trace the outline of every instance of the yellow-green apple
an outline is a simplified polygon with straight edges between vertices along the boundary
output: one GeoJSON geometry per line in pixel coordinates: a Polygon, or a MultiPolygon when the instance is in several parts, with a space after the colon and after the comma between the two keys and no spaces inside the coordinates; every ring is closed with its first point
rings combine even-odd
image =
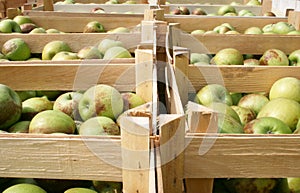
{"type": "Polygon", "coordinates": [[[262,34],[263,32],[261,28],[259,27],[254,26],[247,28],[244,32],[244,34],[262,34]]]}
{"type": "Polygon", "coordinates": [[[264,26],[262,28],[263,33],[270,32],[274,31],[273,30],[274,25],[272,22],[271,24],[267,24],[264,26]]]}
{"type": "Polygon", "coordinates": [[[277,66],[287,66],[289,65],[289,61],[287,55],[282,51],[278,49],[267,49],[260,58],[259,61],[260,61],[260,65],[277,66]]]}
{"type": "Polygon", "coordinates": [[[29,131],[29,127],[30,121],[19,121],[17,122],[10,127],[9,126],[8,132],[13,133],[28,133],[29,131]]]}
{"type": "Polygon", "coordinates": [[[55,61],[70,60],[77,60],[80,58],[77,55],[77,53],[69,51],[61,51],[57,53],[52,57],[52,59],[50,60],[55,61]]]}
{"type": "Polygon", "coordinates": [[[0,23],[0,32],[3,33],[11,33],[15,32],[17,33],[21,33],[21,30],[20,25],[13,20],[11,19],[3,19],[5,20],[1,20],[0,23]]]}
{"type": "Polygon", "coordinates": [[[8,59],[14,61],[23,61],[29,59],[31,55],[31,50],[28,44],[21,38],[13,38],[8,40],[3,44],[2,48],[2,52],[5,56],[8,59]]]}
{"type": "Polygon", "coordinates": [[[120,129],[116,122],[110,118],[109,117],[101,116],[98,116],[90,118],[82,123],[79,128],[79,135],[120,135],[120,129]]]}
{"type": "Polygon", "coordinates": [[[94,188],[99,192],[104,191],[105,193],[105,190],[111,190],[106,192],[122,193],[122,182],[105,181],[99,181],[93,180],[92,183],[94,188]]]}
{"type": "Polygon", "coordinates": [[[294,30],[289,32],[288,31],[287,35],[300,35],[300,30],[294,30]]]}
{"type": "Polygon", "coordinates": [[[71,52],[71,48],[70,47],[66,42],[59,40],[54,40],[49,42],[43,47],[42,56],[42,60],[51,60],[56,53],[63,51],[67,51],[71,52]]]}
{"type": "Polygon", "coordinates": [[[276,14],[274,12],[270,11],[267,11],[263,13],[263,16],[274,17],[276,17],[276,14]]]}
{"type": "Polygon", "coordinates": [[[105,55],[104,53],[103,59],[108,60],[110,60],[116,58],[132,58],[132,55],[131,54],[126,48],[118,46],[113,46],[115,47],[112,47],[106,50],[105,55]]]}
{"type": "Polygon", "coordinates": [[[59,110],[65,113],[75,120],[81,120],[78,109],[78,104],[83,94],[79,92],[76,92],[71,91],[64,93],[57,97],[58,98],[54,101],[53,108],[55,110],[59,110]]]}
{"type": "Polygon", "coordinates": [[[224,15],[228,13],[235,13],[235,14],[237,13],[235,8],[231,5],[222,5],[218,8],[217,13],[219,15],[224,15]]]}
{"type": "Polygon", "coordinates": [[[123,43],[120,41],[107,38],[104,39],[99,43],[98,48],[100,52],[104,55],[107,49],[108,49],[115,46],[124,47],[123,43]]]}
{"type": "Polygon", "coordinates": [[[82,97],[79,102],[79,107],[78,105],[80,115],[81,117],[84,121],[92,117],[97,116],[106,116],[114,120],[123,112],[123,100],[120,92],[113,87],[109,85],[103,84],[99,84],[89,88],[89,89],[85,91],[82,97]]]}
{"type": "Polygon", "coordinates": [[[211,57],[207,54],[199,53],[191,53],[190,58],[190,63],[196,65],[203,65],[203,64],[205,65],[210,64],[211,57]]]}
{"type": "Polygon", "coordinates": [[[115,28],[111,30],[107,31],[107,33],[130,33],[130,29],[126,27],[119,27],[115,28]]]}
{"type": "Polygon", "coordinates": [[[83,33],[100,33],[105,32],[104,26],[98,21],[91,21],[89,22],[84,26],[83,33]]]}
{"type": "Polygon", "coordinates": [[[47,97],[43,96],[44,97],[34,97],[27,99],[26,100],[22,102],[22,114],[21,119],[24,120],[30,120],[37,114],[42,111],[49,110],[53,109],[53,104],[47,97]]]}
{"type": "Polygon", "coordinates": [[[217,26],[212,30],[220,34],[223,34],[229,31],[231,31],[231,30],[228,26],[222,25],[218,25],[220,26],[217,26]]]}
{"type": "Polygon", "coordinates": [[[125,93],[121,93],[122,97],[124,101],[124,106],[123,111],[125,111],[129,109],[131,109],[146,103],[144,99],[142,97],[135,93],[131,92],[123,92],[125,93]]]}
{"type": "Polygon", "coordinates": [[[211,104],[213,102],[220,102],[225,103],[229,105],[232,105],[232,99],[230,94],[226,88],[222,85],[218,84],[208,84],[200,89],[197,93],[196,96],[196,102],[205,106],[207,106],[211,104]]]}
{"type": "Polygon", "coordinates": [[[256,118],[256,115],[254,111],[248,108],[243,107],[235,105],[232,105],[231,107],[238,115],[240,119],[241,123],[243,126],[249,122],[256,118]]]}
{"type": "Polygon", "coordinates": [[[47,34],[60,33],[58,34],[62,33],[63,33],[63,32],[57,29],[51,28],[49,29],[47,29],[46,32],[47,34]]]}
{"type": "Polygon", "coordinates": [[[245,59],[243,63],[244,66],[259,66],[260,64],[259,60],[254,58],[248,58],[250,59],[245,59]]]}
{"type": "Polygon", "coordinates": [[[27,23],[33,23],[33,22],[29,16],[23,15],[18,15],[14,17],[13,20],[14,21],[19,25],[21,25],[27,23]]]}
{"type": "Polygon", "coordinates": [[[134,0],[126,0],[126,1],[122,3],[124,4],[136,4],[136,1],[134,0]]]}
{"type": "Polygon", "coordinates": [[[207,15],[206,11],[200,7],[196,7],[198,8],[193,9],[192,14],[195,15],[207,15]]]}
{"type": "Polygon", "coordinates": [[[298,78],[294,77],[284,77],[275,81],[272,85],[270,89],[269,95],[269,99],[271,100],[276,98],[280,98],[282,97],[291,99],[296,101],[300,103],[300,81],[298,78]]]}
{"type": "Polygon", "coordinates": [[[203,34],[205,33],[205,30],[201,29],[197,29],[192,31],[191,32],[192,35],[203,34]]]}
{"type": "Polygon", "coordinates": [[[300,178],[298,177],[291,177],[287,178],[287,184],[290,191],[289,193],[300,193],[300,178]]]}
{"type": "Polygon", "coordinates": [[[29,91],[16,91],[16,92],[19,96],[22,102],[23,101],[25,100],[36,96],[36,91],[32,91],[28,90],[29,91]]]}
{"type": "Polygon", "coordinates": [[[263,193],[269,193],[274,192],[275,188],[276,189],[278,182],[279,184],[279,179],[275,178],[230,178],[225,181],[224,180],[224,184],[229,191],[229,192],[242,193],[248,192],[263,193]]]}
{"type": "Polygon", "coordinates": [[[179,8],[181,12],[182,15],[189,15],[190,13],[189,7],[188,9],[186,6],[179,6],[179,8]]]}
{"type": "Polygon", "coordinates": [[[288,58],[290,62],[290,65],[293,66],[300,66],[300,49],[296,49],[298,50],[295,50],[291,53],[289,54],[288,58]]]}
{"type": "Polygon", "coordinates": [[[0,84],[0,112],[2,112],[0,115],[0,130],[4,130],[8,128],[19,120],[21,116],[22,108],[22,103],[20,98],[16,92],[13,89],[6,85],[0,84]]]}
{"type": "Polygon", "coordinates": [[[257,118],[264,117],[274,117],[279,119],[288,125],[292,131],[294,131],[298,128],[296,128],[299,121],[300,117],[300,104],[296,101],[291,99],[285,98],[276,98],[271,100],[266,104],[265,104],[257,115],[257,118]]]}
{"type": "Polygon", "coordinates": [[[294,26],[293,25],[288,23],[289,22],[280,21],[276,23],[275,23],[273,27],[273,30],[272,31],[278,34],[286,34],[292,31],[296,30],[294,26]]]}
{"type": "Polygon", "coordinates": [[[217,114],[218,122],[218,132],[221,133],[243,133],[243,127],[241,123],[232,117],[226,114],[220,113],[217,114]]]}
{"type": "Polygon", "coordinates": [[[246,9],[240,9],[242,10],[238,11],[238,16],[244,16],[245,14],[250,12],[250,10],[246,9]]]}
{"type": "Polygon", "coordinates": [[[292,130],[290,129],[288,125],[279,119],[274,117],[261,117],[248,122],[244,127],[244,132],[248,134],[292,134],[292,130]]]}
{"type": "Polygon", "coordinates": [[[97,192],[89,188],[85,188],[77,187],[76,188],[72,188],[68,189],[65,191],[63,192],[66,193],[97,193],[97,192]]]}
{"type": "Polygon", "coordinates": [[[261,2],[257,0],[251,0],[247,2],[246,5],[251,6],[260,6],[261,4],[261,2]]]}
{"type": "Polygon", "coordinates": [[[41,27],[37,27],[33,29],[28,33],[31,34],[38,34],[42,33],[43,34],[48,33],[45,31],[47,30],[41,27]]]}
{"type": "Polygon", "coordinates": [[[21,184],[16,184],[9,187],[2,192],[5,193],[15,193],[19,192],[26,193],[48,193],[45,190],[38,186],[33,184],[27,183],[19,183],[21,184]]]}
{"type": "Polygon", "coordinates": [[[102,59],[103,57],[103,56],[99,49],[95,46],[86,46],[82,48],[78,51],[77,56],[81,59],[102,59]]]}
{"type": "Polygon", "coordinates": [[[239,92],[230,92],[230,95],[232,99],[232,105],[237,105],[239,101],[243,96],[243,94],[239,92]]]}
{"type": "Polygon", "coordinates": [[[251,93],[244,95],[239,101],[238,106],[245,107],[243,108],[248,108],[254,111],[256,115],[259,113],[263,106],[267,104],[269,101],[268,97],[267,97],[264,95],[257,93],[251,93]]]}
{"type": "Polygon", "coordinates": [[[224,103],[220,102],[214,102],[207,106],[212,109],[219,114],[225,114],[231,117],[237,121],[238,123],[242,123],[241,122],[240,118],[237,112],[230,106],[224,103]]]}
{"type": "Polygon", "coordinates": [[[215,56],[212,59],[212,63],[218,65],[243,65],[243,60],[244,62],[243,56],[237,49],[233,48],[224,48],[217,52],[215,56]]]}
{"type": "Polygon", "coordinates": [[[40,112],[34,116],[30,123],[29,128],[29,133],[40,133],[44,134],[57,133],[61,133],[72,134],[75,132],[76,126],[74,121],[71,117],[64,113],[60,111],[56,110],[47,110],[40,112]]]}

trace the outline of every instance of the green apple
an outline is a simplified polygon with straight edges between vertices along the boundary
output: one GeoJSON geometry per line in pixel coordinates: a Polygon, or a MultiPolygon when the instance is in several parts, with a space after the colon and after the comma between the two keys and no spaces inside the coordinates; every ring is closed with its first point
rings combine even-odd
{"type": "Polygon", "coordinates": [[[46,30],[46,33],[49,34],[53,34],[53,33],[57,34],[58,33],[59,34],[64,33],[60,31],[60,30],[52,28],[50,28],[46,30]]]}
{"type": "Polygon", "coordinates": [[[103,59],[108,60],[110,60],[116,58],[132,58],[132,55],[131,54],[126,48],[118,46],[113,46],[115,47],[112,47],[106,50],[105,55],[104,53],[103,59]]]}
{"type": "Polygon", "coordinates": [[[251,93],[244,95],[239,101],[238,106],[245,107],[243,108],[248,108],[255,112],[256,116],[260,111],[269,101],[268,97],[265,96],[261,94],[255,93],[251,93]]]}
{"type": "Polygon", "coordinates": [[[212,59],[212,63],[216,64],[217,65],[243,65],[243,60],[244,62],[243,56],[237,49],[233,48],[224,48],[217,52],[215,56],[212,59]]]}
{"type": "Polygon", "coordinates": [[[29,128],[29,133],[40,133],[42,134],[59,133],[74,134],[76,127],[74,120],[69,116],[62,112],[57,110],[47,110],[40,112],[36,115],[33,118],[30,123],[29,128]]]}
{"type": "Polygon", "coordinates": [[[244,133],[242,124],[238,121],[232,117],[227,114],[219,113],[217,114],[218,120],[218,129],[219,133],[244,133]]]}
{"type": "Polygon", "coordinates": [[[78,60],[79,58],[77,54],[77,53],[69,51],[61,51],[57,53],[52,57],[52,59],[50,60],[55,61],[71,60],[78,60]]]}
{"type": "Polygon", "coordinates": [[[284,98],[288,98],[296,101],[300,103],[300,81],[298,78],[292,77],[284,77],[277,80],[272,84],[269,94],[269,98],[270,100],[283,97],[284,98]]]}
{"type": "Polygon", "coordinates": [[[33,23],[33,22],[29,16],[23,15],[18,15],[14,17],[13,20],[14,21],[19,25],[21,25],[27,23],[33,23]]]}
{"type": "Polygon", "coordinates": [[[33,29],[28,33],[31,34],[42,34],[40,33],[45,34],[46,34],[46,29],[45,29],[41,27],[38,27],[33,29]]]}
{"type": "Polygon", "coordinates": [[[260,65],[275,66],[289,66],[289,61],[287,55],[282,51],[278,49],[269,49],[265,51],[259,60],[260,64],[260,65]]]}
{"type": "Polygon", "coordinates": [[[106,192],[107,193],[111,193],[109,192],[118,193],[122,193],[122,182],[105,181],[98,181],[94,180],[92,181],[94,189],[101,193],[105,193],[105,191],[109,189],[111,190],[106,192]]]}
{"type": "Polygon", "coordinates": [[[106,116],[114,120],[123,112],[123,108],[124,106],[122,97],[119,91],[117,90],[113,87],[109,85],[103,84],[99,84],[89,88],[89,89],[85,91],[82,97],[79,102],[79,107],[78,105],[80,115],[81,117],[84,121],[92,117],[97,116],[106,116]]]}
{"type": "Polygon", "coordinates": [[[66,193],[97,193],[97,192],[89,188],[71,188],[65,191],[63,192],[66,193]]]}
{"type": "Polygon", "coordinates": [[[230,95],[232,99],[232,105],[237,105],[239,101],[243,96],[243,94],[239,92],[230,92],[230,95]]]}
{"type": "Polygon", "coordinates": [[[111,34],[112,33],[130,33],[130,29],[126,27],[118,27],[116,28],[115,28],[111,30],[110,30],[106,32],[111,34]]]}
{"type": "Polygon", "coordinates": [[[278,183],[279,183],[279,179],[275,178],[229,178],[224,183],[229,192],[240,193],[252,192],[259,193],[270,193],[274,192],[276,188],[278,183]]]}
{"type": "Polygon", "coordinates": [[[271,100],[267,103],[267,104],[263,106],[259,113],[257,114],[257,118],[264,117],[274,117],[279,119],[288,125],[292,131],[295,131],[300,118],[300,104],[294,100],[286,98],[276,98],[271,100]]]}
{"type": "Polygon", "coordinates": [[[238,115],[242,125],[244,126],[246,124],[256,118],[256,115],[254,111],[248,108],[243,107],[235,105],[231,106],[231,107],[238,115]]]}
{"type": "Polygon", "coordinates": [[[248,134],[292,134],[292,130],[290,129],[288,125],[279,119],[274,117],[261,117],[248,122],[244,127],[244,132],[248,134]]]}
{"type": "Polygon", "coordinates": [[[300,178],[296,177],[291,177],[287,178],[287,181],[288,187],[291,193],[300,193],[300,178]]]}
{"type": "Polygon", "coordinates": [[[236,9],[231,5],[221,5],[217,11],[217,14],[220,15],[225,15],[227,13],[236,13],[236,9]]]}
{"type": "Polygon", "coordinates": [[[300,35],[300,30],[293,30],[289,32],[288,31],[287,35],[300,35]]]}
{"type": "Polygon", "coordinates": [[[29,127],[30,121],[19,121],[17,122],[8,129],[8,132],[13,133],[28,133],[29,131],[29,127]]]}
{"type": "Polygon", "coordinates": [[[11,19],[3,19],[5,20],[1,20],[0,23],[0,32],[3,33],[12,33],[14,32],[21,33],[21,30],[20,25],[13,20],[11,19]]]}
{"type": "Polygon", "coordinates": [[[216,84],[208,84],[200,89],[197,93],[196,96],[196,102],[205,106],[209,106],[211,103],[216,102],[220,102],[225,103],[229,105],[232,105],[232,99],[230,94],[226,88],[222,85],[216,84]]]}
{"type": "Polygon", "coordinates": [[[222,16],[237,16],[237,13],[231,12],[227,12],[229,13],[226,13],[222,16]]]}
{"type": "Polygon", "coordinates": [[[142,97],[135,93],[131,92],[123,92],[125,93],[121,93],[124,103],[124,106],[123,111],[125,111],[129,109],[131,109],[146,103],[144,99],[142,97]]]}
{"type": "Polygon", "coordinates": [[[90,118],[82,123],[79,128],[79,135],[120,135],[120,129],[116,122],[110,118],[109,117],[101,116],[98,116],[90,118]]]}
{"type": "Polygon", "coordinates": [[[238,12],[238,16],[244,16],[245,14],[250,12],[251,11],[247,9],[243,9],[238,12]]]}
{"type": "Polygon", "coordinates": [[[296,30],[294,26],[293,25],[288,23],[288,22],[281,21],[276,23],[275,23],[273,27],[273,30],[272,31],[278,34],[286,34],[292,31],[296,30]]]}
{"type": "Polygon", "coordinates": [[[288,58],[290,62],[290,65],[293,66],[300,66],[300,49],[299,49],[297,50],[296,50],[289,54],[288,58]]]}
{"type": "Polygon", "coordinates": [[[54,40],[49,42],[43,47],[42,56],[42,60],[51,60],[56,53],[63,51],[67,51],[71,52],[71,49],[67,43],[63,41],[59,40],[54,40]]]}
{"type": "Polygon", "coordinates": [[[118,46],[120,47],[124,47],[123,43],[120,41],[107,38],[104,39],[99,43],[98,48],[100,52],[104,55],[106,51],[107,50],[112,47],[118,46]]]}
{"type": "Polygon", "coordinates": [[[48,193],[45,190],[38,186],[33,184],[25,183],[21,183],[19,184],[13,185],[4,190],[3,193],[48,193]]]}
{"type": "Polygon", "coordinates": [[[192,33],[189,34],[195,35],[200,34],[204,34],[205,32],[205,30],[201,29],[197,29],[190,32],[192,33]]]}
{"type": "Polygon", "coordinates": [[[210,64],[211,57],[207,54],[197,53],[191,53],[190,58],[190,63],[195,65],[195,64],[199,65],[200,64],[210,64]]]}
{"type": "Polygon", "coordinates": [[[122,4],[136,4],[136,1],[134,0],[127,0],[122,4]]]}
{"type": "Polygon", "coordinates": [[[260,6],[261,4],[261,2],[257,0],[251,0],[247,2],[246,5],[251,6],[260,6]]]}
{"type": "Polygon", "coordinates": [[[214,102],[207,106],[212,109],[219,114],[225,114],[231,117],[237,121],[237,122],[241,123],[240,117],[239,116],[237,112],[230,106],[224,103],[220,102],[214,102]]]}
{"type": "Polygon", "coordinates": [[[259,60],[254,58],[249,58],[251,59],[245,59],[243,63],[244,66],[259,66],[260,64],[259,60]]]}
{"type": "Polygon", "coordinates": [[[89,22],[84,26],[83,33],[100,33],[105,32],[104,26],[98,21],[91,21],[89,22]]]}
{"type": "Polygon", "coordinates": [[[21,119],[24,120],[31,120],[34,116],[40,112],[53,109],[53,104],[47,97],[43,96],[44,97],[34,97],[27,99],[26,100],[22,102],[22,114],[21,119]]]}
{"type": "Polygon", "coordinates": [[[53,108],[55,110],[59,110],[63,112],[68,115],[75,120],[81,120],[78,109],[78,105],[79,101],[83,95],[82,93],[78,92],[69,91],[69,92],[64,93],[57,97],[58,98],[54,101],[53,108]]]}
{"type": "Polygon", "coordinates": [[[78,51],[77,56],[81,59],[102,59],[103,57],[103,56],[99,49],[95,46],[86,46],[82,48],[78,51]]]}
{"type": "Polygon", "coordinates": [[[31,55],[31,50],[29,46],[23,39],[19,38],[13,38],[8,40],[3,44],[2,48],[2,52],[5,56],[8,59],[14,61],[23,61],[28,59],[31,55]]]}
{"type": "Polygon", "coordinates": [[[274,24],[270,23],[272,24],[266,24],[265,27],[264,25],[262,29],[263,33],[269,32],[273,32],[274,24]]]}
{"type": "Polygon", "coordinates": [[[6,85],[0,84],[0,112],[6,112],[0,114],[0,129],[3,130],[8,129],[8,128],[19,120],[21,116],[22,108],[22,103],[20,98],[16,92],[11,88],[6,85]]]}
{"type": "Polygon", "coordinates": [[[259,27],[254,26],[247,28],[244,32],[244,34],[262,34],[263,32],[261,28],[259,27]]]}
{"type": "Polygon", "coordinates": [[[19,96],[22,102],[23,101],[25,100],[36,96],[36,91],[16,91],[16,92],[19,96]]]}

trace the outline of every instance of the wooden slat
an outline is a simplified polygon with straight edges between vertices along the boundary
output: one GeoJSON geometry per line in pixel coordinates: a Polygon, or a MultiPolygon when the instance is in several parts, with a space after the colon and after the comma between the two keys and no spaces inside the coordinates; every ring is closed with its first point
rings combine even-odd
{"type": "Polygon", "coordinates": [[[0,80],[1,84],[5,84],[16,90],[84,90],[98,83],[108,84],[114,86],[121,91],[131,91],[135,89],[135,67],[134,63],[117,65],[107,63],[102,65],[97,63],[91,64],[86,64],[80,61],[75,62],[73,61],[63,62],[65,63],[57,62],[58,63],[51,62],[39,65],[32,62],[26,62],[16,65],[9,63],[5,65],[1,64],[0,67],[0,80]]]}
{"type": "Polygon", "coordinates": [[[262,135],[249,135],[245,134],[239,135],[217,135],[218,137],[212,135],[198,134],[200,135],[186,137],[186,144],[188,144],[185,153],[185,171],[184,176],[187,178],[226,178],[253,177],[258,178],[271,177],[275,178],[290,177],[299,177],[300,167],[296,164],[300,157],[299,150],[299,145],[300,135],[282,135],[278,136],[262,135]],[[199,148],[200,148],[207,153],[201,154],[199,153],[199,148]],[[205,139],[206,143],[202,143],[205,139]]]}
{"type": "MultiPolygon", "coordinates": [[[[190,4],[194,3],[211,4],[229,4],[233,1],[231,0],[169,0],[167,1],[171,3],[172,4],[190,4]]],[[[244,2],[244,0],[235,0],[235,2],[243,4],[244,2]]]]}
{"type": "Polygon", "coordinates": [[[115,137],[111,139],[108,137],[87,137],[72,135],[44,135],[22,134],[0,134],[1,151],[0,174],[1,177],[9,177],[24,178],[28,177],[33,178],[73,179],[118,181],[122,181],[121,154],[120,137],[115,137]]]}
{"type": "Polygon", "coordinates": [[[218,83],[224,85],[231,92],[244,92],[248,93],[255,92],[265,92],[269,90],[274,82],[280,78],[284,77],[289,76],[300,78],[300,74],[296,72],[299,72],[300,68],[296,66],[291,66],[285,67],[281,66],[277,67],[273,66],[260,66],[256,67],[236,66],[209,66],[203,66],[199,67],[193,66],[189,66],[188,71],[188,77],[190,82],[191,82],[189,91],[193,93],[198,91],[202,87],[210,83],[218,83]]]}
{"type": "Polygon", "coordinates": [[[238,50],[243,54],[248,54],[261,55],[268,49],[272,49],[276,48],[281,50],[287,54],[289,54],[294,51],[300,48],[299,44],[300,40],[300,36],[290,35],[261,35],[239,34],[238,35],[232,34],[231,35],[225,34],[214,34],[192,35],[181,32],[180,41],[181,42],[180,46],[188,48],[193,52],[201,53],[214,54],[222,49],[227,48],[234,48],[238,50]]]}
{"type": "Polygon", "coordinates": [[[73,52],[77,52],[81,49],[86,46],[96,46],[104,39],[112,39],[121,41],[127,49],[128,49],[133,53],[141,39],[141,33],[118,34],[96,33],[89,33],[88,35],[83,33],[66,33],[64,34],[0,34],[0,45],[1,48],[5,41],[14,38],[21,38],[28,44],[30,48],[32,53],[42,53],[43,47],[49,42],[56,40],[60,40],[66,42],[70,47],[73,52]]]}

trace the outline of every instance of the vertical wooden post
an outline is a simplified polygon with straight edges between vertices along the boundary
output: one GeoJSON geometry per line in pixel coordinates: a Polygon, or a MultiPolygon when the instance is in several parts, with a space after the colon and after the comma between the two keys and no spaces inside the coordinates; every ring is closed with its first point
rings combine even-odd
{"type": "Polygon", "coordinates": [[[16,8],[7,8],[6,15],[7,18],[12,19],[19,14],[18,9],[16,8]]]}
{"type": "Polygon", "coordinates": [[[289,11],[288,18],[288,23],[292,24],[297,30],[300,30],[300,11],[289,11]]]}
{"type": "Polygon", "coordinates": [[[54,11],[53,0],[44,0],[44,6],[43,10],[46,11],[54,11]]]}
{"type": "Polygon", "coordinates": [[[272,0],[263,0],[262,3],[262,15],[267,12],[271,12],[272,10],[272,0]]]}

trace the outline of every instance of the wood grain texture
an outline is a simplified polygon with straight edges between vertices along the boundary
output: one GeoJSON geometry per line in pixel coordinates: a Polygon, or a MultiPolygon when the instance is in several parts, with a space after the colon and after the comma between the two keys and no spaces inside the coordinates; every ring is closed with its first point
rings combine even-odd
{"type": "Polygon", "coordinates": [[[198,134],[186,137],[186,143],[187,147],[185,153],[184,176],[187,178],[217,178],[258,177],[262,178],[267,177],[299,177],[300,168],[295,164],[300,157],[299,150],[299,145],[300,135],[280,135],[275,136],[265,135],[249,135],[245,134],[237,135],[217,135],[217,137],[213,135],[198,134]],[[200,154],[199,152],[199,148],[206,153],[200,154]]]}
{"type": "Polygon", "coordinates": [[[15,90],[85,90],[91,86],[99,83],[112,85],[121,91],[135,91],[135,68],[134,61],[130,63],[109,64],[108,62],[103,64],[97,64],[97,62],[91,63],[84,63],[81,61],[66,61],[64,62],[26,62],[15,64],[15,62],[6,63],[6,64],[1,63],[0,68],[0,82],[9,86],[15,90]]]}
{"type": "Polygon", "coordinates": [[[120,137],[115,137],[111,138],[107,137],[87,137],[72,135],[51,135],[17,134],[0,134],[1,151],[0,174],[1,177],[13,177],[22,178],[26,177],[37,178],[70,179],[106,180],[111,181],[122,181],[121,156],[121,150],[120,137]]]}

